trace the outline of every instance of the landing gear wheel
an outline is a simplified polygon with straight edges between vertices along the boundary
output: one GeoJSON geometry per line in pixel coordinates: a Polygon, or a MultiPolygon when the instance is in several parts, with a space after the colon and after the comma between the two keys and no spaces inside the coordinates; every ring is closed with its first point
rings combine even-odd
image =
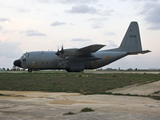
{"type": "Polygon", "coordinates": [[[32,72],[32,69],[28,69],[28,72],[32,72]]]}
{"type": "Polygon", "coordinates": [[[72,72],[68,69],[65,71],[70,72],[72,72]]]}

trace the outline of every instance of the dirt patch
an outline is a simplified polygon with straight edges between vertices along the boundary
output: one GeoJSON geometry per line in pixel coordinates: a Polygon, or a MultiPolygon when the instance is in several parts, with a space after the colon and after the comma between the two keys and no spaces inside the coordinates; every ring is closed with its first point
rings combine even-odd
{"type": "Polygon", "coordinates": [[[128,86],[127,86],[123,88],[119,88],[112,90],[107,91],[107,92],[118,93],[126,94],[130,94],[135,95],[133,94],[140,95],[153,95],[155,92],[160,91],[160,81],[156,82],[154,82],[152,83],[139,85],[139,84],[128,86]]]}
{"type": "Polygon", "coordinates": [[[59,92],[55,93],[47,92],[31,91],[4,91],[0,90],[0,93],[3,94],[0,98],[1,99],[21,99],[19,100],[24,99],[39,98],[54,99],[56,99],[60,97],[65,98],[67,96],[73,96],[82,95],[78,93],[69,93],[59,92]]]}
{"type": "MultiPolygon", "coordinates": [[[[21,119],[25,120],[32,119],[37,120],[41,119],[50,120],[56,119],[65,120],[67,119],[72,120],[79,120],[86,119],[90,120],[94,119],[99,120],[114,119],[125,120],[123,119],[141,120],[143,119],[148,120],[152,119],[156,120],[160,120],[160,113],[159,115],[160,107],[160,101],[152,99],[148,97],[123,96],[105,95],[84,95],[77,93],[56,93],[46,92],[26,91],[0,91],[0,93],[7,96],[0,96],[0,119],[21,119]],[[87,107],[94,109],[94,112],[84,113],[79,112],[83,109],[87,107]],[[72,112],[77,114],[64,116],[65,113],[69,113],[72,112]]],[[[160,88],[160,81],[151,83],[138,86],[136,85],[118,89],[112,90],[112,92],[116,92],[126,94],[128,93],[133,94],[147,95],[152,93],[159,94],[160,88]]]]}
{"type": "Polygon", "coordinates": [[[160,102],[156,100],[150,99],[152,98],[140,97],[121,96],[105,95],[83,95],[76,93],[58,93],[36,92],[26,92],[6,91],[0,91],[0,93],[14,95],[24,95],[24,99],[17,99],[20,97],[10,97],[0,96],[0,119],[21,119],[25,120],[32,119],[37,120],[41,119],[50,120],[56,119],[65,120],[67,119],[72,120],[79,120],[86,119],[90,120],[94,119],[98,120],[98,119],[102,120],[111,119],[117,119],[124,120],[122,119],[142,120],[140,119],[151,120],[149,119],[159,120],[160,118],[160,113],[159,115],[160,107],[160,102]],[[84,108],[87,108],[85,107],[91,108],[95,111],[93,112],[83,113],[79,112],[84,108]],[[70,112],[76,113],[74,115],[68,116],[64,116],[64,114],[70,112]]]}
{"type": "Polygon", "coordinates": [[[99,102],[94,102],[90,101],[92,102],[83,101],[69,100],[56,100],[49,102],[52,104],[58,104],[67,105],[80,104],[95,104],[99,102]]]}

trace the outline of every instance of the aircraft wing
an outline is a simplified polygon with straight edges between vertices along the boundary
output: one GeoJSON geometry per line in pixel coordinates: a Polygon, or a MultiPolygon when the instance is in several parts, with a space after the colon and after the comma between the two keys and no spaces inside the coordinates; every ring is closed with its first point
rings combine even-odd
{"type": "Polygon", "coordinates": [[[100,49],[106,45],[95,44],[97,45],[92,45],[78,49],[78,52],[82,53],[82,55],[90,54],[95,52],[99,50],[100,49]]]}

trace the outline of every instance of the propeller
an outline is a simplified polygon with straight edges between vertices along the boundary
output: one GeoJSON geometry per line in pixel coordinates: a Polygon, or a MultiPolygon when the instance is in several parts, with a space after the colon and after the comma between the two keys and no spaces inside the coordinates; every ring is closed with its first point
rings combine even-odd
{"type": "Polygon", "coordinates": [[[58,49],[56,53],[55,54],[60,57],[63,57],[64,53],[63,44],[60,51],[58,47],[58,49]]]}
{"type": "Polygon", "coordinates": [[[57,51],[55,54],[58,56],[60,55],[59,47],[57,51]]]}
{"type": "Polygon", "coordinates": [[[63,56],[64,53],[63,44],[60,52],[63,56]]]}

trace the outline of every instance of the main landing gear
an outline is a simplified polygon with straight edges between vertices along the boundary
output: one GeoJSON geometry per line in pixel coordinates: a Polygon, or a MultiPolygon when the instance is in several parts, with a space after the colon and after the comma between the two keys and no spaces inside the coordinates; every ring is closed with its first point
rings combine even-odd
{"type": "Polygon", "coordinates": [[[28,69],[28,72],[31,73],[32,71],[32,69],[28,69]]]}

